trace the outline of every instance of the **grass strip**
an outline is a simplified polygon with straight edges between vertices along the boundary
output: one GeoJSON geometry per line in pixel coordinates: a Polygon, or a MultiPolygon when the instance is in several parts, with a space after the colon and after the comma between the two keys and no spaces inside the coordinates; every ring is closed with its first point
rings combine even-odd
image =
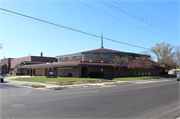
{"type": "Polygon", "coordinates": [[[145,76],[131,77],[126,77],[114,78],[111,80],[118,81],[129,81],[142,80],[154,79],[158,79],[171,78],[176,78],[176,75],[161,75],[157,76],[145,76]]]}
{"type": "Polygon", "coordinates": [[[38,77],[28,77],[24,78],[13,79],[11,80],[22,81],[33,82],[37,82],[52,81],[62,82],[73,81],[85,81],[98,80],[102,80],[104,79],[92,78],[67,78],[63,77],[62,79],[62,77],[54,78],[38,77]]]}

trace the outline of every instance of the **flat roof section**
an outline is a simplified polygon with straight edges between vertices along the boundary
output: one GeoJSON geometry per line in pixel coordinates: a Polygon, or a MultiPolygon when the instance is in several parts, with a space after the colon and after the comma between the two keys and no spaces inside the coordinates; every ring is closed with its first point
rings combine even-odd
{"type": "Polygon", "coordinates": [[[73,66],[113,66],[113,64],[111,63],[100,63],[86,62],[77,61],[73,62],[63,62],[55,63],[43,64],[29,65],[25,65],[17,68],[23,69],[24,68],[45,68],[48,67],[46,68],[51,67],[58,67],[73,66]]]}

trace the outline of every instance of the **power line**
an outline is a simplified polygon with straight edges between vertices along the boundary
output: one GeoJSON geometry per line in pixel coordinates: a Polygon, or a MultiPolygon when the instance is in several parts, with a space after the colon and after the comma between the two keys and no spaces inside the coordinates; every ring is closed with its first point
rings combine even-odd
{"type": "Polygon", "coordinates": [[[173,40],[175,40],[175,39],[165,36],[155,32],[149,30],[136,25],[126,21],[114,16],[109,14],[97,9],[83,3],[76,0],[73,1],[79,2],[78,3],[90,8],[94,10],[104,14],[111,17],[123,22],[136,27],[141,29],[152,33],[163,37],[166,38],[173,40]]]}
{"type": "MultiPolygon", "coordinates": [[[[5,9],[1,8],[0,9],[1,10],[11,13],[21,16],[32,19],[38,21],[46,23],[52,25],[60,27],[74,31],[88,35],[93,36],[99,38],[101,38],[101,36],[96,35],[86,32],[78,30],[68,27],[57,24],[43,20],[29,16],[15,12],[5,9]]],[[[108,38],[103,37],[105,38],[104,39],[114,42],[119,43],[130,46],[139,48],[149,50],[148,48],[143,47],[135,45],[130,44],[123,42],[122,42],[108,38]]]]}
{"type": "Polygon", "coordinates": [[[122,7],[140,16],[142,16],[142,18],[143,18],[149,22],[153,23],[160,26],[161,27],[163,27],[174,32],[177,32],[177,30],[175,30],[171,28],[170,28],[167,26],[161,23],[160,25],[156,20],[155,22],[155,20],[148,17],[147,19],[147,14],[145,17],[143,13],[143,16],[142,13],[139,13],[134,10],[132,10],[129,8],[119,3],[114,1],[115,0],[110,0],[117,5],[122,7]]]}
{"type": "Polygon", "coordinates": [[[101,2],[97,0],[95,1],[100,2],[98,3],[102,4],[113,9],[125,14],[135,19],[148,25],[155,28],[165,32],[174,36],[176,34],[170,33],[170,32],[158,27],[154,25],[141,20],[141,19],[138,18],[134,15],[133,15],[130,13],[121,9],[122,8],[118,8],[110,3],[106,2],[105,1],[101,2]]]}
{"type": "Polygon", "coordinates": [[[155,20],[156,20],[160,23],[165,25],[170,28],[173,29],[177,30],[177,29],[167,23],[166,23],[163,21],[153,16],[148,13],[145,12],[139,8],[136,7],[131,4],[121,0],[118,1],[123,2],[121,3],[125,4],[130,7],[146,15],[147,15],[155,20]]]}

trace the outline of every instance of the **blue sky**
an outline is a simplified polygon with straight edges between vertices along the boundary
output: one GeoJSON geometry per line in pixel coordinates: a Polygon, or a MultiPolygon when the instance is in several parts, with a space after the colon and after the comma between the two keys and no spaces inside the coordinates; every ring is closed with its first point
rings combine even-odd
{"type": "MultiPolygon", "coordinates": [[[[175,46],[180,45],[179,30],[179,8],[180,2],[177,0],[139,0],[141,1],[133,0],[129,1],[125,0],[107,0],[103,3],[95,0],[76,0],[82,3],[104,12],[104,14],[81,4],[73,0],[0,0],[0,7],[9,10],[26,15],[75,29],[97,35],[101,36],[102,31],[104,37],[150,49],[152,47],[157,43],[165,42],[175,46]],[[114,9],[103,5],[114,5],[114,9]],[[120,9],[127,11],[125,15],[120,9]],[[133,7],[140,10],[140,11],[133,9],[133,7]],[[142,14],[143,11],[147,14],[142,14]],[[150,14],[153,18],[147,15],[150,14]],[[157,21],[158,18],[161,22],[157,21]],[[114,17],[107,16],[109,15],[114,17]]],[[[34,56],[39,56],[42,51],[45,56],[54,57],[58,55],[62,55],[101,48],[101,39],[59,27],[51,25],[13,14],[0,10],[0,42],[3,46],[0,52],[0,59],[4,58],[17,58],[31,55],[34,56]]],[[[110,41],[104,39],[104,48],[121,51],[139,53],[146,50],[139,48],[130,46],[110,41]]]]}

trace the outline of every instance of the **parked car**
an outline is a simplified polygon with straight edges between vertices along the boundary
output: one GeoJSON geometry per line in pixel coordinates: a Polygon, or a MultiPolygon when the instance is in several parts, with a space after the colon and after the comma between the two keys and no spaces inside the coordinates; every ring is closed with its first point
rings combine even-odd
{"type": "Polygon", "coordinates": [[[0,76],[0,83],[3,82],[4,82],[4,78],[1,74],[0,76]]]}
{"type": "Polygon", "coordinates": [[[177,76],[177,81],[179,81],[180,79],[180,73],[178,73],[177,76]]]}

